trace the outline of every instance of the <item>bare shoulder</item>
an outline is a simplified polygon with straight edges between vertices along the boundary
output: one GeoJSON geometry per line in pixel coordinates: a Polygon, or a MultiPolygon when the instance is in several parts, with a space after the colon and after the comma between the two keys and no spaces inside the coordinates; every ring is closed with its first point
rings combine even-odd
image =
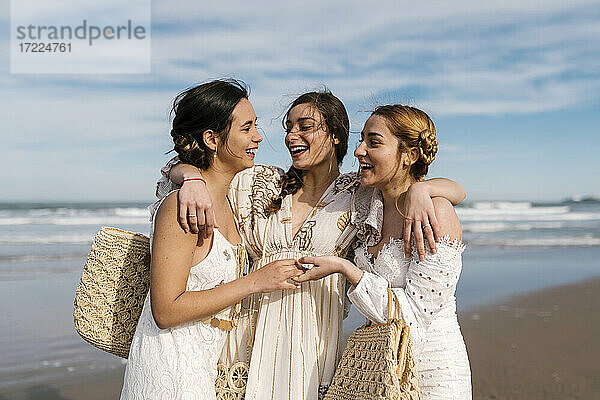
{"type": "Polygon", "coordinates": [[[179,208],[178,199],[178,191],[172,191],[163,201],[157,211],[154,232],[154,241],[159,240],[164,243],[171,243],[176,245],[195,246],[198,239],[197,234],[189,233],[185,233],[181,227],[178,220],[178,212],[179,208]]]}
{"type": "Polygon", "coordinates": [[[158,230],[159,226],[164,229],[168,224],[169,226],[171,221],[175,221],[177,224],[178,200],[178,191],[173,191],[168,195],[166,196],[160,205],[156,213],[156,227],[158,230]]]}
{"type": "Polygon", "coordinates": [[[436,216],[440,230],[439,235],[441,237],[448,235],[451,240],[462,240],[462,231],[460,223],[454,208],[450,202],[446,199],[441,197],[436,197],[432,199],[434,206],[436,216]]]}

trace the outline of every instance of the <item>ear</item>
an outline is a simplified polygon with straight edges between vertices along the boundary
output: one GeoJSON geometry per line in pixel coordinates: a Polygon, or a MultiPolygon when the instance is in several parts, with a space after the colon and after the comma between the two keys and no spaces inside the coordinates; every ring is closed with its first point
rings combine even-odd
{"type": "Polygon", "coordinates": [[[203,132],[202,137],[205,144],[210,150],[215,151],[217,148],[217,138],[213,131],[211,130],[207,130],[203,132]]]}
{"type": "Polygon", "coordinates": [[[336,145],[340,143],[340,140],[335,136],[333,136],[332,141],[333,139],[333,144],[336,145]]]}
{"type": "Polygon", "coordinates": [[[420,156],[419,149],[417,148],[411,148],[410,150],[409,148],[409,153],[410,165],[412,165],[418,161],[420,156]]]}
{"type": "Polygon", "coordinates": [[[401,163],[404,168],[409,167],[418,161],[419,157],[419,152],[417,148],[410,148],[410,149],[403,151],[401,155],[401,163]]]}

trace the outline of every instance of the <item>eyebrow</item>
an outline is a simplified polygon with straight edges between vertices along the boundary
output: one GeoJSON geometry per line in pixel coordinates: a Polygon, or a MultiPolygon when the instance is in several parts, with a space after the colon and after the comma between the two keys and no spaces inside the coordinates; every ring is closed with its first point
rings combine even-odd
{"type": "Polygon", "coordinates": [[[252,123],[257,121],[258,120],[258,116],[254,121],[250,120],[247,121],[240,126],[243,127],[247,125],[251,125],[252,123]]]}
{"type": "Polygon", "coordinates": [[[298,119],[298,122],[302,122],[307,120],[311,120],[315,122],[316,122],[318,121],[314,118],[310,117],[302,117],[298,119]]]}
{"type": "Polygon", "coordinates": [[[378,136],[382,138],[384,138],[385,137],[381,134],[377,132],[366,132],[368,133],[361,132],[361,136],[378,136]]]}
{"type": "MultiPolygon", "coordinates": [[[[302,118],[298,118],[298,122],[303,122],[309,120],[314,122],[318,122],[317,120],[311,117],[300,117],[302,118]]],[[[292,123],[290,119],[286,120],[286,126],[289,122],[290,125],[292,123]]]]}

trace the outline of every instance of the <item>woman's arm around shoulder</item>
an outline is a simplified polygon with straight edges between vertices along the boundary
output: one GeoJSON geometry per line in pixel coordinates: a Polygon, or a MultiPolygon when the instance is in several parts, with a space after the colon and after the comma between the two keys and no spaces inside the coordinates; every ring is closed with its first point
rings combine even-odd
{"type": "Polygon", "coordinates": [[[462,241],[462,229],[458,217],[454,208],[448,199],[441,197],[434,197],[432,200],[433,202],[435,213],[439,227],[439,239],[448,236],[451,242],[458,242],[462,241]]]}
{"type": "Polygon", "coordinates": [[[466,194],[461,185],[455,182],[445,178],[436,178],[427,181],[419,182],[412,184],[406,194],[403,214],[405,218],[403,232],[403,236],[405,243],[405,254],[408,258],[412,252],[411,235],[415,238],[417,250],[421,260],[425,259],[425,248],[424,243],[426,239],[433,254],[437,251],[436,241],[444,236],[440,229],[433,202],[433,199],[446,200],[453,205],[457,205],[465,198],[466,194]]]}

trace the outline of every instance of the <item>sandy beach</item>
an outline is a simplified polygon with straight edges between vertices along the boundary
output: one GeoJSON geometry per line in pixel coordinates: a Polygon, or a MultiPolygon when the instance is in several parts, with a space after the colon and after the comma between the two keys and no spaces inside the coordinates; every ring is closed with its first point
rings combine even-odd
{"type": "Polygon", "coordinates": [[[597,339],[600,334],[600,278],[580,283],[545,290],[518,297],[460,315],[461,328],[467,345],[472,371],[474,399],[600,399],[600,344],[597,339]]]}
{"type": "MultiPolygon", "coordinates": [[[[459,315],[471,363],[474,399],[600,399],[600,343],[596,340],[600,335],[600,277],[584,282],[538,291],[479,308],[473,308],[459,315]]],[[[123,368],[100,374],[89,375],[76,381],[60,380],[48,385],[23,388],[13,388],[11,392],[0,394],[0,400],[10,399],[45,400],[77,400],[118,399],[122,383],[123,368]]]]}

